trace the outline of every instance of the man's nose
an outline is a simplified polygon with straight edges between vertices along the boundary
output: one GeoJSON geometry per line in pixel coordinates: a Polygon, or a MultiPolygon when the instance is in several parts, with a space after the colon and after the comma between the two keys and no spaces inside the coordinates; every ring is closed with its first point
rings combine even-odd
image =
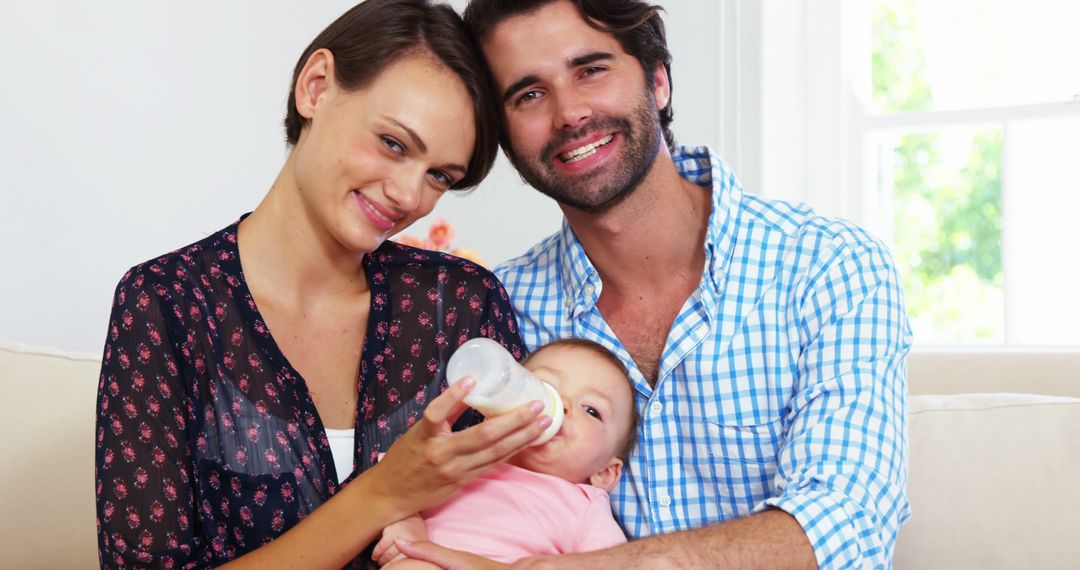
{"type": "Polygon", "coordinates": [[[577,128],[588,121],[592,113],[588,99],[575,90],[569,89],[555,96],[556,103],[555,128],[560,129],[572,129],[577,128]]]}

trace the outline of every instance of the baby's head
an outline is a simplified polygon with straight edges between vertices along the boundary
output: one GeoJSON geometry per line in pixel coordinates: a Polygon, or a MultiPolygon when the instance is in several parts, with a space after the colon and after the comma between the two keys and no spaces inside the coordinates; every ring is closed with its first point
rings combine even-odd
{"type": "Polygon", "coordinates": [[[552,385],[562,397],[565,414],[561,429],[553,438],[543,445],[526,448],[511,458],[510,463],[522,468],[563,478],[574,483],[589,483],[610,492],[620,477],[623,463],[629,454],[636,439],[636,414],[633,391],[624,366],[617,357],[601,345],[591,341],[571,338],[554,341],[536,350],[522,364],[535,375],[552,385]]]}

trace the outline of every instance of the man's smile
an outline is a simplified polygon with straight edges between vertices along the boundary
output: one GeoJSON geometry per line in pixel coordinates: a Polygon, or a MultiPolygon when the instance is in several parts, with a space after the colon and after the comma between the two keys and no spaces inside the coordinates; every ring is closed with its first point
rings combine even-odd
{"type": "Polygon", "coordinates": [[[598,140],[578,147],[566,152],[559,154],[557,158],[563,162],[569,164],[573,163],[588,157],[596,153],[598,149],[610,143],[614,140],[614,135],[608,135],[598,140]]]}

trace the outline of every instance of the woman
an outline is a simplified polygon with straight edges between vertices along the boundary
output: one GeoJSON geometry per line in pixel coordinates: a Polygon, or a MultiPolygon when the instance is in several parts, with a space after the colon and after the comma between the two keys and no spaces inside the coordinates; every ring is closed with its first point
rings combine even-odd
{"type": "Polygon", "coordinates": [[[462,431],[450,433],[468,386],[443,391],[443,363],[456,346],[475,335],[492,336],[520,356],[522,346],[504,290],[488,272],[463,260],[384,241],[428,212],[447,189],[475,186],[491,168],[497,143],[497,116],[476,51],[454,11],[422,0],[369,0],[345,13],[314,40],[297,63],[286,120],[287,139],[293,148],[272,188],[254,212],[204,240],[132,268],[117,287],[99,387],[97,441],[97,496],[102,566],[204,567],[216,565],[340,567],[349,563],[390,523],[440,502],[477,474],[523,447],[547,426],[533,405],[462,431]]]}

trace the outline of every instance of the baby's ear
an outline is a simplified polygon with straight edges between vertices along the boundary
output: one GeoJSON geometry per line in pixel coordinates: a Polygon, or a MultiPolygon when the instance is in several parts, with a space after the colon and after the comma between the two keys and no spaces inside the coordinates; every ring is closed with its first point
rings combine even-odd
{"type": "Polygon", "coordinates": [[[623,461],[618,458],[613,458],[605,468],[590,477],[589,483],[610,493],[621,476],[623,461]]]}

